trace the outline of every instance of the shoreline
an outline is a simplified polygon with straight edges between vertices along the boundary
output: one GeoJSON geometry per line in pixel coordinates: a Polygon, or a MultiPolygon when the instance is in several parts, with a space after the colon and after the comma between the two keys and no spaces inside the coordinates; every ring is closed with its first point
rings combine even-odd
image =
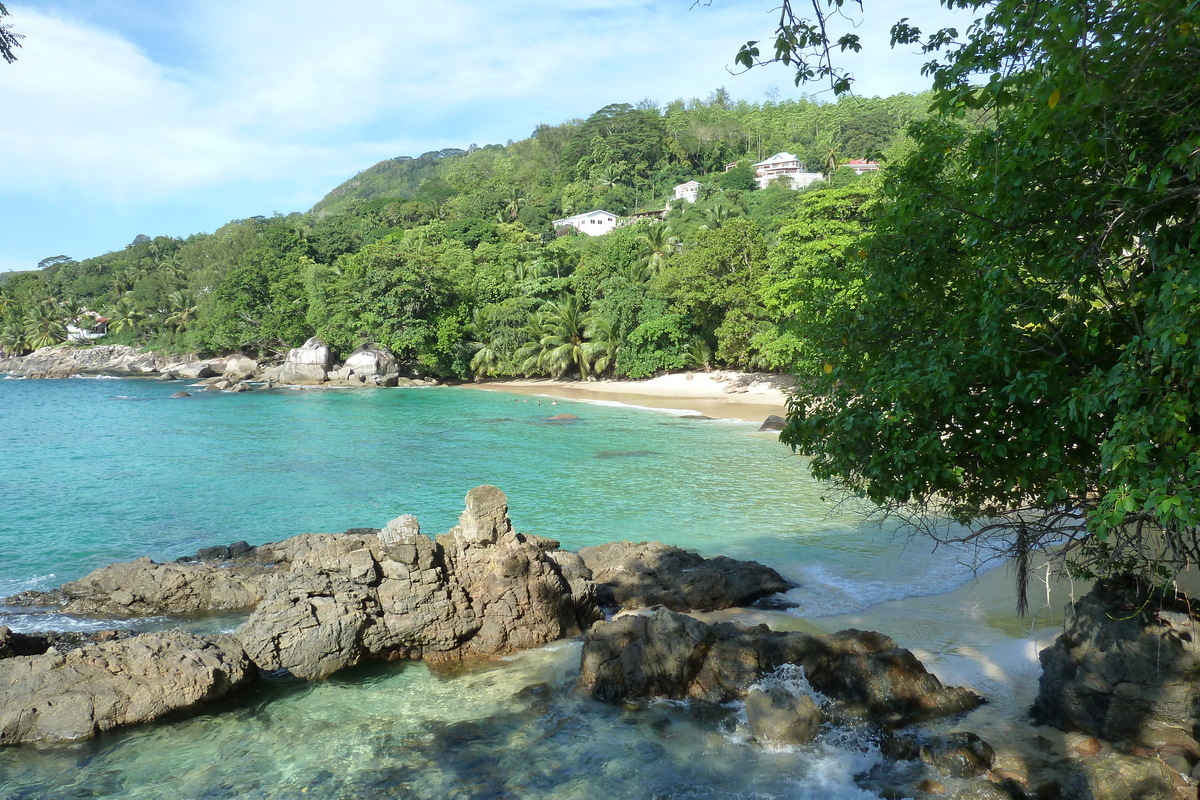
{"type": "Polygon", "coordinates": [[[464,388],[529,396],[542,396],[568,400],[600,402],[650,409],[693,413],[716,419],[730,419],[761,424],[770,415],[785,416],[788,393],[784,389],[792,380],[786,376],[731,372],[697,373],[673,373],[646,380],[577,381],[554,379],[502,379],[459,384],[464,388]]]}

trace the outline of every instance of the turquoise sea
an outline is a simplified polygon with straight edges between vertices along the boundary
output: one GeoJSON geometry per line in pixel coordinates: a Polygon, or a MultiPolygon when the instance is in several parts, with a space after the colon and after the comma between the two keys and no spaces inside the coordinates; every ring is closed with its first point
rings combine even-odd
{"type": "MultiPolygon", "coordinates": [[[[699,551],[761,561],[800,582],[791,616],[816,623],[901,598],[947,592],[971,577],[958,554],[899,538],[833,498],[808,476],[804,462],[752,423],[685,419],[682,414],[459,388],[376,390],[284,390],[171,398],[182,384],[130,379],[0,380],[0,597],[28,588],[49,589],[109,562],[143,556],[166,560],[243,539],[256,544],[304,532],[381,526],[403,512],[417,515],[426,534],[453,526],[468,488],[490,482],[506,491],[516,529],[558,539],[569,549],[617,539],[657,539],[699,551]],[[575,414],[578,420],[550,421],[553,414],[575,414]]],[[[747,742],[735,708],[699,709],[670,703],[633,708],[602,705],[573,691],[580,645],[568,641],[499,663],[440,673],[418,664],[377,666],[310,685],[276,683],[246,702],[186,720],[130,730],[76,746],[0,750],[0,798],[128,798],[828,798],[877,797],[869,773],[881,761],[871,745],[847,731],[833,731],[803,751],[769,751],[747,742]]],[[[17,630],[106,627],[114,622],[28,615],[0,605],[0,623],[17,630]]],[[[215,629],[233,629],[237,619],[209,623],[215,629]]],[[[134,625],[153,628],[168,621],[142,620],[134,625]]]]}

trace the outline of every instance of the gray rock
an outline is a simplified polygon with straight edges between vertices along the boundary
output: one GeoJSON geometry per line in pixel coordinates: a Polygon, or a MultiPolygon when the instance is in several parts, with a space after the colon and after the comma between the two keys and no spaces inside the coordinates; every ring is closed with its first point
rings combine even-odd
{"type": "Polygon", "coordinates": [[[1195,730],[1200,729],[1200,685],[1194,678],[1200,671],[1200,653],[1196,647],[1200,629],[1188,597],[1146,593],[1131,582],[1104,581],[1075,603],[1059,638],[1039,655],[1042,666],[1039,691],[1031,712],[1037,722],[1071,732],[1081,732],[1114,742],[1126,742],[1151,747],[1182,744],[1196,752],[1195,730]]]}
{"type": "Polygon", "coordinates": [[[228,357],[225,361],[222,371],[223,376],[234,383],[245,380],[257,374],[260,368],[256,361],[242,354],[236,354],[228,357]]]}
{"type": "Polygon", "coordinates": [[[392,520],[380,531],[379,536],[384,545],[389,546],[400,543],[412,537],[420,534],[420,527],[417,518],[410,514],[405,514],[392,520]]]}
{"type": "Polygon", "coordinates": [[[661,605],[676,611],[696,610],[708,611],[746,605],[772,594],[787,591],[795,586],[772,569],[753,561],[740,561],[721,556],[706,559],[695,553],[658,542],[635,543],[623,541],[580,549],[579,553],[592,574],[601,603],[631,609],[661,605]]]}
{"type": "Polygon", "coordinates": [[[267,669],[286,669],[302,679],[320,678],[369,658],[420,658],[435,662],[498,657],[579,633],[600,616],[586,568],[577,556],[560,552],[556,541],[515,533],[508,518],[506,497],[496,487],[482,486],[470,491],[458,526],[434,540],[420,534],[414,519],[399,518],[379,533],[309,534],[259,548],[259,555],[288,563],[288,570],[270,578],[265,598],[237,633],[254,662],[267,669]]]}
{"type": "Polygon", "coordinates": [[[786,425],[787,419],[778,415],[768,415],[760,427],[758,431],[782,431],[786,425]]]}
{"type": "Polygon", "coordinates": [[[752,688],[747,695],[745,703],[748,725],[753,736],[757,741],[779,744],[802,745],[816,739],[822,719],[821,709],[810,695],[792,692],[781,686],[752,688]]]}
{"type": "Polygon", "coordinates": [[[995,753],[993,748],[973,732],[955,732],[938,736],[920,748],[920,759],[949,777],[966,779],[982,775],[991,769],[995,762],[995,753]]]}
{"type": "Polygon", "coordinates": [[[0,359],[0,371],[33,378],[61,378],[76,374],[138,375],[156,372],[166,365],[166,359],[154,353],[143,353],[125,345],[95,345],[91,347],[79,348],[69,345],[57,345],[52,347],[42,348],[25,356],[0,359]]]}
{"type": "MultiPolygon", "coordinates": [[[[1063,780],[1060,796],[1064,798],[1085,798],[1093,800],[1171,800],[1187,795],[1176,792],[1175,781],[1168,766],[1158,759],[1142,758],[1133,758],[1116,753],[1108,753],[1082,760],[1074,765],[1068,776],[1063,780]]],[[[1189,787],[1191,796],[1195,794],[1195,787],[1189,787]]]]}
{"type": "Polygon", "coordinates": [[[188,392],[184,391],[174,392],[170,397],[173,399],[178,398],[184,398],[193,396],[188,392]]]}
{"type": "Polygon", "coordinates": [[[211,361],[198,361],[183,364],[173,369],[174,372],[183,378],[194,380],[208,378],[216,377],[221,373],[211,361]]]}
{"type": "Polygon", "coordinates": [[[270,371],[271,379],[287,384],[317,384],[325,382],[327,375],[333,364],[333,359],[331,349],[315,337],[306,341],[303,346],[289,351],[284,362],[277,370],[270,371]]]}
{"type": "Polygon", "coordinates": [[[591,627],[585,638],[579,683],[599,699],[613,701],[655,698],[686,699],[723,702],[744,697],[751,684],[787,663],[802,667],[813,689],[831,699],[825,715],[835,723],[867,720],[886,728],[895,728],[924,719],[962,712],[980,705],[982,699],[961,687],[945,687],[908,651],[897,647],[894,641],[878,633],[849,630],[819,637],[799,632],[777,632],[764,625],[751,627],[728,623],[711,625],[662,608],[647,615],[630,615],[591,627]]]}
{"type": "Polygon", "coordinates": [[[356,349],[345,361],[342,367],[360,380],[375,385],[382,385],[386,382],[390,381],[394,382],[399,376],[399,369],[397,361],[393,353],[388,349],[379,345],[369,344],[356,349]]]}
{"type": "Polygon", "coordinates": [[[4,601],[11,604],[28,605],[61,605],[64,612],[88,615],[138,616],[165,614],[169,615],[247,611],[255,607],[264,594],[265,577],[277,566],[271,563],[252,561],[223,564],[175,562],[163,564],[143,557],[132,562],[120,562],[98,569],[76,581],[66,583],[53,593],[27,592],[4,601]]]}
{"type": "Polygon", "coordinates": [[[81,739],[118,727],[154,720],[170,714],[193,711],[223,698],[247,685],[257,674],[236,641],[227,635],[205,639],[177,630],[82,646],[65,652],[53,648],[41,654],[0,660],[0,745],[81,739]]]}

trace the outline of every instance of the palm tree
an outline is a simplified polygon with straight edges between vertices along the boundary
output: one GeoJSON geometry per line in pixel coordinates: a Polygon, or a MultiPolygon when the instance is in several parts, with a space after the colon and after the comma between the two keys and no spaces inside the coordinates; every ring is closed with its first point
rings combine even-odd
{"type": "Polygon", "coordinates": [[[556,379],[574,368],[578,370],[582,378],[587,378],[591,365],[588,355],[586,330],[589,319],[576,296],[570,295],[556,302],[548,303],[543,324],[541,363],[556,379]]]}
{"type": "Polygon", "coordinates": [[[641,263],[652,277],[661,272],[668,255],[675,250],[678,244],[678,239],[670,235],[669,227],[664,223],[659,222],[647,226],[644,233],[638,237],[643,246],[639,254],[641,263]]]}
{"type": "Polygon", "coordinates": [[[464,350],[472,355],[469,366],[473,376],[481,378],[495,373],[500,364],[502,355],[496,341],[490,317],[477,308],[472,313],[472,320],[465,328],[470,339],[463,344],[464,350]]]}
{"type": "Polygon", "coordinates": [[[123,297],[105,314],[109,319],[109,332],[114,333],[120,333],[124,331],[135,331],[140,321],[140,316],[133,302],[127,297],[123,297]]]}
{"type": "Polygon", "coordinates": [[[509,219],[508,221],[516,220],[519,214],[520,208],[525,205],[525,198],[521,195],[518,187],[511,186],[506,198],[505,212],[507,212],[509,219]]]}
{"type": "Polygon", "coordinates": [[[50,300],[31,306],[24,319],[25,329],[25,340],[28,347],[35,349],[52,346],[66,340],[67,336],[66,328],[60,318],[56,305],[50,300]]]}
{"type": "Polygon", "coordinates": [[[165,322],[175,328],[176,332],[182,332],[193,320],[198,308],[190,294],[190,293],[180,290],[171,293],[168,297],[171,307],[165,322]]]}
{"type": "Polygon", "coordinates": [[[588,312],[585,334],[588,340],[584,345],[585,354],[590,362],[594,374],[600,376],[615,364],[618,347],[617,340],[611,323],[608,319],[595,312],[588,312]]]}
{"type": "Polygon", "coordinates": [[[823,158],[823,165],[825,169],[827,179],[831,179],[833,173],[837,168],[842,158],[842,154],[837,144],[831,144],[823,158]]]}
{"type": "Polygon", "coordinates": [[[519,370],[527,377],[543,372],[542,357],[543,349],[541,341],[543,335],[544,319],[543,313],[539,311],[532,314],[526,323],[523,333],[523,343],[516,351],[515,358],[520,364],[519,370]]]}
{"type": "Polygon", "coordinates": [[[17,323],[10,323],[0,331],[0,350],[10,355],[21,355],[27,352],[28,348],[25,336],[25,331],[21,324],[17,323]]]}
{"type": "Polygon", "coordinates": [[[718,229],[733,216],[730,208],[722,203],[720,203],[704,211],[707,222],[703,227],[713,229],[718,229]]]}

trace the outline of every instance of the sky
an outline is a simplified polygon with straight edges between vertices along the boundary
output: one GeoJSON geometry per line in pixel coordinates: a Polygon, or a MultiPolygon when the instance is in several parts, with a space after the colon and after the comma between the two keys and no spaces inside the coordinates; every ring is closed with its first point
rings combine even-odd
{"type": "MultiPolygon", "coordinates": [[[[16,63],[0,67],[0,271],[33,269],[41,259],[62,254],[81,259],[121,249],[140,234],[178,236],[212,231],[232,219],[307,210],[337,185],[384,158],[528,138],[538,124],[581,119],[610,103],[705,98],[721,86],[734,98],[755,102],[813,96],[833,100],[820,86],[794,87],[790,70],[777,64],[736,75],[732,59],[745,41],[770,39],[778,19],[778,0],[558,0],[435,0],[321,0],[6,0],[7,24],[24,36],[16,63]]],[[[890,24],[906,16],[927,30],[957,22],[933,0],[870,0],[855,24],[864,52],[843,57],[862,97],[925,90],[930,82],[919,73],[926,56],[888,46],[890,24]]]]}

